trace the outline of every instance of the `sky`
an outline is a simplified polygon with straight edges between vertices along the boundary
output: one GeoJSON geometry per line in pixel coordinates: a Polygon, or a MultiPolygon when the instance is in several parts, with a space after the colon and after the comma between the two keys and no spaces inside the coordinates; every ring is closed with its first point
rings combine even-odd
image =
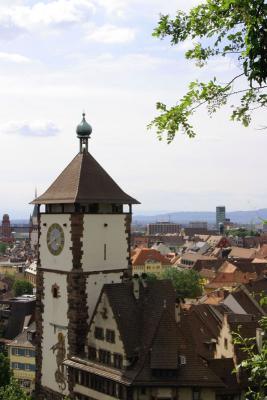
{"type": "Polygon", "coordinates": [[[266,150],[267,132],[259,129],[264,123],[263,113],[257,113],[249,129],[229,121],[226,108],[210,119],[204,107],[194,117],[194,123],[198,133],[196,138],[190,139],[180,133],[170,145],[157,140],[155,132],[147,130],[147,125],[157,114],[155,105],[158,100],[172,106],[184,94],[188,83],[195,79],[209,79],[216,75],[223,83],[239,69],[230,59],[215,59],[205,69],[200,69],[184,59],[184,53],[191,43],[171,47],[169,41],[153,38],[152,34],[161,13],[168,13],[174,16],[177,9],[187,9],[196,4],[198,0],[41,0],[0,0],[0,168],[1,174],[0,197],[0,215],[7,212],[11,218],[28,218],[32,208],[28,203],[33,199],[35,187],[40,195],[53,181],[78,152],[78,141],[74,132],[84,110],[93,130],[89,145],[90,152],[123,189],[142,203],[134,208],[136,214],[175,211],[213,211],[217,205],[225,205],[227,210],[254,209],[267,207],[267,191],[264,172],[267,166],[266,150]]]}

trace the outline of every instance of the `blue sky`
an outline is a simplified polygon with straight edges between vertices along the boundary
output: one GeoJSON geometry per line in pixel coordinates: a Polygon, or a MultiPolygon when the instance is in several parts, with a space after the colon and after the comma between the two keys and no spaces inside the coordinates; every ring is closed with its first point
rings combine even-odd
{"type": "Polygon", "coordinates": [[[257,129],[264,124],[263,112],[256,114],[252,126],[246,129],[236,123],[229,122],[225,108],[210,120],[204,108],[193,117],[198,131],[198,138],[190,139],[180,134],[171,145],[157,141],[155,133],[147,131],[146,127],[156,114],[155,103],[159,100],[172,105],[184,92],[189,81],[196,78],[207,79],[217,74],[223,83],[239,69],[230,59],[213,60],[208,68],[200,69],[184,60],[183,53],[191,44],[187,43],[177,47],[171,47],[167,41],[161,41],[150,36],[161,12],[174,14],[177,8],[186,9],[198,2],[189,0],[55,0],[48,1],[0,0],[0,133],[1,155],[0,160],[1,180],[0,213],[8,212],[12,218],[27,217],[31,210],[30,203],[36,186],[39,194],[45,190],[78,151],[75,129],[84,109],[93,131],[90,147],[92,153],[124,190],[141,201],[142,205],[135,208],[136,213],[151,211],[213,210],[217,204],[225,204],[228,210],[262,208],[267,206],[267,191],[262,172],[266,169],[266,133],[257,129]]]}

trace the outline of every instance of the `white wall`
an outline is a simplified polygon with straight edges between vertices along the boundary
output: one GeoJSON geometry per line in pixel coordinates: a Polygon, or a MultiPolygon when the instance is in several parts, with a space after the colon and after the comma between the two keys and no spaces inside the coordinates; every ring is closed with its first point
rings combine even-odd
{"type": "Polygon", "coordinates": [[[41,267],[43,268],[56,269],[68,271],[72,270],[72,252],[69,248],[72,246],[70,229],[71,231],[70,214],[41,214],[40,229],[41,229],[40,244],[40,253],[41,267]],[[63,228],[65,240],[63,249],[61,253],[56,256],[51,254],[47,246],[47,232],[50,226],[55,223],[58,223],[63,228]],[[64,222],[67,226],[63,226],[64,222]],[[46,226],[43,225],[45,222],[46,226]]]}
{"type": "Polygon", "coordinates": [[[128,254],[127,234],[125,232],[125,215],[119,214],[115,215],[105,214],[84,214],[83,248],[82,266],[85,272],[127,268],[128,264],[127,260],[128,254]],[[106,261],[104,258],[104,244],[106,244],[106,261]],[[104,224],[108,224],[105,228],[104,224]]]}
{"type": "MultiPolygon", "coordinates": [[[[42,385],[50,388],[53,390],[61,392],[55,379],[55,373],[57,368],[56,359],[57,350],[53,353],[52,347],[58,342],[58,333],[62,332],[65,337],[66,355],[68,351],[67,334],[67,329],[61,328],[59,327],[67,327],[68,323],[67,318],[67,311],[68,305],[66,300],[67,298],[67,282],[66,275],[44,272],[44,297],[43,301],[44,305],[43,322],[43,332],[42,353],[43,357],[42,370],[42,385]],[[51,287],[55,282],[59,287],[60,298],[53,298],[51,287]]],[[[67,394],[67,391],[63,392],[67,394]]]]}
{"type": "Polygon", "coordinates": [[[108,273],[104,274],[102,273],[92,274],[87,277],[87,284],[86,282],[87,288],[87,295],[89,319],[90,320],[94,311],[97,301],[102,289],[103,285],[109,283],[117,283],[121,282],[121,278],[122,272],[114,272],[112,273],[108,273]]]}

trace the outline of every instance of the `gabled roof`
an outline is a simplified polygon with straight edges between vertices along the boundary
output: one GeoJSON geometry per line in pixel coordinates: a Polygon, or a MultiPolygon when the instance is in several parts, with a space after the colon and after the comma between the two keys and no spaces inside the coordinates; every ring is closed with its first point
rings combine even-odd
{"type": "Polygon", "coordinates": [[[45,193],[33,200],[31,204],[45,204],[68,203],[108,203],[131,204],[139,204],[139,202],[125,193],[108,174],[93,157],[89,152],[83,151],[82,153],[78,153],[76,156],[52,184],[45,193]]]}
{"type": "Polygon", "coordinates": [[[142,248],[140,249],[136,249],[134,254],[132,258],[132,264],[133,266],[138,265],[142,265],[146,263],[148,261],[154,261],[162,263],[164,265],[171,265],[171,263],[168,258],[164,256],[157,250],[150,248],[142,248]]]}

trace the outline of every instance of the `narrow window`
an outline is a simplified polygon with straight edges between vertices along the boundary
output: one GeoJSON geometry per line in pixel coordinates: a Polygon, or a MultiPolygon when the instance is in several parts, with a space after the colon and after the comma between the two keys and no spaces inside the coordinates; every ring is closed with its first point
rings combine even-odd
{"type": "Polygon", "coordinates": [[[227,349],[228,349],[228,341],[226,337],[224,340],[224,348],[227,349]]]}
{"type": "Polygon", "coordinates": [[[104,333],[103,328],[99,327],[95,327],[95,331],[94,335],[96,339],[104,340],[104,333]]]}
{"type": "Polygon", "coordinates": [[[107,246],[108,245],[104,244],[104,260],[108,259],[107,258],[107,246]]]}
{"type": "Polygon", "coordinates": [[[107,329],[106,332],[106,341],[110,342],[111,343],[115,343],[115,331],[113,330],[107,329]]]}
{"type": "Polygon", "coordinates": [[[96,360],[96,348],[89,346],[88,349],[88,358],[91,360],[96,360]]]}

